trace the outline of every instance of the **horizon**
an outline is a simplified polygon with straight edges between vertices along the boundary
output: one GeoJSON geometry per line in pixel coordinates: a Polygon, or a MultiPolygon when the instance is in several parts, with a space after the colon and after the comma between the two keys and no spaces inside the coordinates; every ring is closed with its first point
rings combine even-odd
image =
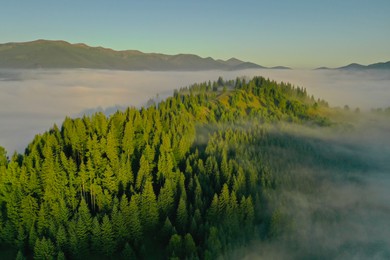
{"type": "Polygon", "coordinates": [[[161,53],[170,55],[181,54],[193,54],[203,57],[226,60],[232,57],[268,67],[283,66],[299,69],[326,67],[338,67],[353,63],[370,64],[390,60],[390,55],[387,44],[390,40],[390,35],[386,32],[390,26],[390,5],[388,1],[378,0],[368,3],[361,1],[326,2],[306,1],[291,3],[284,1],[269,3],[262,1],[253,1],[218,3],[201,1],[194,3],[183,3],[178,1],[138,3],[119,1],[114,5],[99,1],[93,4],[71,1],[64,3],[56,3],[39,0],[32,3],[7,2],[2,8],[0,35],[0,42],[25,42],[39,39],[54,40],[62,40],[72,43],[83,43],[89,46],[99,46],[116,50],[136,50],[146,53],[161,53]]]}
{"type": "Polygon", "coordinates": [[[305,70],[328,69],[338,69],[343,67],[347,67],[351,65],[361,65],[366,66],[375,64],[386,63],[390,62],[390,60],[380,60],[372,63],[364,64],[356,62],[353,62],[346,64],[341,65],[337,67],[331,67],[319,65],[316,67],[306,68],[302,68],[290,67],[283,64],[276,65],[271,67],[265,66],[261,64],[246,60],[243,60],[234,56],[224,59],[220,59],[210,56],[201,56],[196,53],[179,53],[169,54],[157,52],[144,52],[139,50],[133,49],[115,49],[99,45],[97,46],[92,46],[87,43],[81,42],[70,42],[64,39],[36,39],[31,41],[19,42],[21,41],[15,42],[8,42],[0,43],[0,45],[5,44],[23,44],[37,42],[61,42],[72,45],[83,45],[92,48],[101,48],[110,50],[118,52],[127,51],[142,52],[140,53],[149,54],[168,55],[172,56],[181,55],[194,55],[204,59],[208,58],[212,58],[216,61],[220,60],[222,61],[237,60],[243,62],[251,62],[261,66],[265,69],[271,69],[281,67],[279,68],[284,68],[298,70],[305,70]]]}

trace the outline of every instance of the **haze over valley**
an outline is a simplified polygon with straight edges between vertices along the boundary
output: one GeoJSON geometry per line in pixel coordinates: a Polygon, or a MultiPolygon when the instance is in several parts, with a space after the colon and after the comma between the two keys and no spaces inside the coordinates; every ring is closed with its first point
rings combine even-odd
{"type": "Polygon", "coordinates": [[[289,82],[297,86],[306,88],[308,92],[316,97],[327,100],[331,106],[343,107],[347,105],[353,109],[358,107],[362,110],[368,110],[372,108],[388,107],[390,98],[390,73],[386,71],[367,71],[353,72],[305,70],[263,70],[221,71],[182,72],[123,71],[82,69],[52,70],[22,70],[0,69],[0,111],[2,119],[0,126],[0,144],[6,148],[9,153],[15,151],[22,152],[33,136],[46,130],[55,124],[60,125],[66,116],[77,117],[85,113],[90,114],[96,111],[107,109],[113,113],[117,108],[122,110],[128,106],[140,107],[147,104],[148,99],[162,99],[171,95],[174,90],[198,82],[212,81],[221,76],[225,79],[234,79],[238,77],[251,77],[259,75],[278,81],[289,82]]]}

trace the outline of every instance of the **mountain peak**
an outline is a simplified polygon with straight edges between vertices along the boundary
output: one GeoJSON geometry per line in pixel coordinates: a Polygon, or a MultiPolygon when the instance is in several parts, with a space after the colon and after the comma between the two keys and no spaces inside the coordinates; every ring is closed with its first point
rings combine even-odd
{"type": "Polygon", "coordinates": [[[225,61],[225,63],[231,65],[231,66],[235,66],[239,65],[243,63],[244,62],[236,58],[233,57],[225,61]]]}

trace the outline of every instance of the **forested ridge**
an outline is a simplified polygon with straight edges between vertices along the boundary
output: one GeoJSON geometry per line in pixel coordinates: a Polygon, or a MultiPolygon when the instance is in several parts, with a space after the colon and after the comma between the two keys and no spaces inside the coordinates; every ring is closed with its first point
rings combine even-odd
{"type": "MultiPolygon", "coordinates": [[[[305,89],[259,77],[248,80],[241,78],[225,81],[221,78],[214,82],[207,82],[180,89],[170,98],[142,109],[130,108],[107,117],[102,112],[76,119],[66,118],[61,127],[55,126],[47,132],[36,136],[26,149],[24,154],[14,154],[9,160],[4,149],[0,148],[0,250],[3,258],[68,259],[140,258],[145,259],[212,259],[229,256],[236,249],[253,241],[272,239],[292,227],[281,212],[272,194],[284,183],[294,184],[293,178],[286,173],[289,167],[306,158],[312,167],[327,165],[333,152],[313,153],[319,142],[275,132],[272,125],[282,122],[315,127],[327,127],[332,124],[322,111],[327,109],[327,103],[309,96],[305,89]],[[283,156],[289,150],[296,156],[283,156]]],[[[334,167],[346,167],[366,167],[346,157],[334,156],[334,167]]]]}

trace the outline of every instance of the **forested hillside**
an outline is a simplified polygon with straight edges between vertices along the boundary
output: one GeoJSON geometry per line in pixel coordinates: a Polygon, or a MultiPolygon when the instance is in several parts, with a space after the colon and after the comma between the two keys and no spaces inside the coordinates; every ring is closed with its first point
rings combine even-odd
{"type": "MultiPolygon", "coordinates": [[[[292,226],[279,209],[282,202],[276,200],[273,194],[282,187],[294,186],[297,180],[288,174],[291,166],[300,163],[314,167],[344,167],[361,168],[366,166],[352,160],[348,155],[342,156],[326,149],[316,153],[318,147],[327,147],[317,141],[294,136],[275,131],[275,127],[285,128],[279,123],[303,125],[311,127],[327,127],[333,123],[326,117],[327,103],[309,96],[304,89],[256,77],[250,80],[239,78],[229,81],[221,80],[199,84],[176,91],[173,96],[162,102],[140,110],[132,108],[114,114],[108,118],[101,113],[74,119],[66,118],[61,127],[55,126],[47,132],[36,136],[23,155],[16,154],[8,160],[4,149],[0,149],[0,239],[2,258],[71,259],[137,258],[152,259],[212,259],[233,254],[236,249],[257,240],[271,240],[292,226]]],[[[302,185],[308,189],[312,186],[309,178],[302,185]]]]}

